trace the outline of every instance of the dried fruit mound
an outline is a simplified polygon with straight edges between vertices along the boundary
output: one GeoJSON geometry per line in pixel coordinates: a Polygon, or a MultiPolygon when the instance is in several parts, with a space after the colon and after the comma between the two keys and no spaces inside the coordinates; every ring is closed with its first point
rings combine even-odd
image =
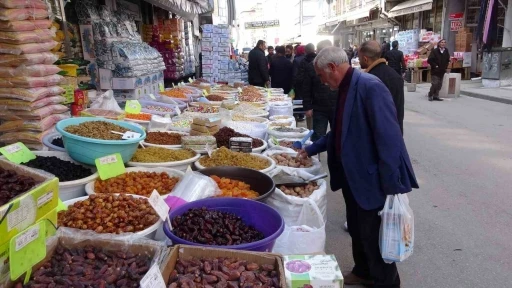
{"type": "Polygon", "coordinates": [[[93,174],[91,170],[80,165],[72,162],[63,160],[58,158],[54,156],[47,157],[39,156],[35,156],[37,157],[29,162],[22,164],[29,167],[43,170],[52,174],[59,178],[59,181],[62,182],[72,181],[85,178],[90,176],[93,174]]]}
{"type": "Polygon", "coordinates": [[[89,121],[87,122],[81,123],[78,125],[73,125],[67,126],[64,130],[69,133],[84,137],[106,140],[121,140],[122,135],[116,134],[110,131],[114,131],[122,133],[129,131],[128,129],[112,123],[104,121],[89,121]]]}
{"type": "Polygon", "coordinates": [[[15,172],[11,170],[7,170],[0,168],[0,206],[6,204],[12,199],[25,192],[33,188],[37,183],[33,178],[27,176],[19,175],[15,172]]]}
{"type": "Polygon", "coordinates": [[[223,146],[227,148],[229,148],[229,144],[230,138],[237,137],[247,137],[252,139],[252,148],[256,148],[260,147],[264,145],[262,140],[254,138],[248,135],[237,132],[233,129],[228,127],[222,127],[218,132],[213,135],[216,138],[218,147],[222,147],[223,146]]]}

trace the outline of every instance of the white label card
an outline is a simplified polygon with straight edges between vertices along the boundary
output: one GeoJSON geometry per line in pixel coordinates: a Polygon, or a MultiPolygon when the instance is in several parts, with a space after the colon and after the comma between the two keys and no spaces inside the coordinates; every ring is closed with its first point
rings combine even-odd
{"type": "Polygon", "coordinates": [[[20,146],[17,142],[16,144],[13,144],[5,147],[5,150],[10,154],[12,154],[21,150],[22,149],[21,144],[20,146]]]}
{"type": "Polygon", "coordinates": [[[39,237],[39,225],[36,226],[24,232],[19,236],[17,237],[16,242],[16,246],[15,250],[18,251],[39,237]]]}
{"type": "Polygon", "coordinates": [[[213,156],[212,155],[213,149],[209,144],[210,143],[206,143],[205,148],[206,151],[209,157],[213,156]]]}
{"type": "Polygon", "coordinates": [[[110,156],[106,156],[99,159],[99,161],[101,165],[105,165],[118,162],[117,161],[117,157],[116,159],[115,155],[108,155],[110,156]]]}
{"type": "Polygon", "coordinates": [[[160,271],[157,264],[154,264],[146,274],[141,280],[140,283],[140,287],[143,288],[166,288],[166,286],[164,280],[160,271]]]}
{"type": "Polygon", "coordinates": [[[168,215],[170,208],[163,199],[160,195],[157,190],[153,190],[153,191],[149,198],[149,202],[150,204],[155,210],[162,220],[165,220],[168,216],[168,215]]]}
{"type": "Polygon", "coordinates": [[[153,99],[154,100],[156,100],[156,98],[153,94],[149,94],[149,97],[153,99]]]}
{"type": "Polygon", "coordinates": [[[128,131],[123,134],[122,139],[133,139],[140,138],[141,134],[139,133],[134,132],[130,131],[128,131]]]}

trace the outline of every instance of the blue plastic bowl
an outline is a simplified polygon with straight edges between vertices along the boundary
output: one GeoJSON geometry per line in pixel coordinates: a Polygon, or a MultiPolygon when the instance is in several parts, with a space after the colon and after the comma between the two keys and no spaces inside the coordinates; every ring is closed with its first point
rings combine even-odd
{"type": "Polygon", "coordinates": [[[127,122],[106,119],[102,119],[94,117],[81,117],[77,118],[72,118],[59,121],[56,126],[56,130],[61,133],[65,148],[68,153],[73,160],[86,164],[95,165],[95,159],[116,153],[120,153],[124,163],[128,162],[132,157],[136,150],[140,142],[146,138],[146,133],[140,126],[127,122]],[[123,140],[103,140],[84,137],[69,133],[64,130],[67,126],[79,124],[91,121],[103,121],[110,122],[141,134],[141,137],[137,139],[123,140]]]}
{"type": "Polygon", "coordinates": [[[208,198],[187,203],[172,210],[169,214],[169,219],[174,219],[174,217],[182,215],[191,208],[200,208],[204,207],[213,210],[232,213],[238,216],[243,220],[245,224],[252,226],[263,233],[265,237],[263,240],[245,244],[228,246],[221,246],[207,245],[191,242],[178,237],[170,231],[168,223],[164,221],[163,229],[166,236],[172,241],[173,245],[182,244],[196,246],[240,250],[266,252],[271,252],[277,238],[283,233],[285,225],[282,216],[275,210],[269,206],[260,202],[246,199],[234,198],[208,198]]]}
{"type": "Polygon", "coordinates": [[[60,138],[62,137],[60,133],[56,132],[52,133],[50,133],[44,136],[42,139],[43,144],[51,150],[49,151],[55,151],[66,152],[66,150],[65,148],[54,145],[51,142],[55,139],[60,138]]]}

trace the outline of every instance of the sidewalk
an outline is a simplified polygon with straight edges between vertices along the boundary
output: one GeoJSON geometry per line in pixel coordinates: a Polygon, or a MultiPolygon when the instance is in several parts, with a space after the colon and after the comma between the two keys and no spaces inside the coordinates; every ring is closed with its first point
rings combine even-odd
{"type": "Polygon", "coordinates": [[[461,95],[497,102],[512,105],[512,87],[491,88],[487,88],[483,87],[481,80],[474,81],[469,80],[461,82],[461,95]]]}

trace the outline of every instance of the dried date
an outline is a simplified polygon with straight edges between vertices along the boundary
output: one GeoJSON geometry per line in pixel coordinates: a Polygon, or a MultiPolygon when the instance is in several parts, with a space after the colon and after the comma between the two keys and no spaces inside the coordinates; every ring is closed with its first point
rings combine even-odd
{"type": "Polygon", "coordinates": [[[35,187],[38,183],[32,178],[28,176],[18,175],[15,171],[7,170],[0,168],[0,206],[1,206],[7,203],[11,200],[35,187]]]}

